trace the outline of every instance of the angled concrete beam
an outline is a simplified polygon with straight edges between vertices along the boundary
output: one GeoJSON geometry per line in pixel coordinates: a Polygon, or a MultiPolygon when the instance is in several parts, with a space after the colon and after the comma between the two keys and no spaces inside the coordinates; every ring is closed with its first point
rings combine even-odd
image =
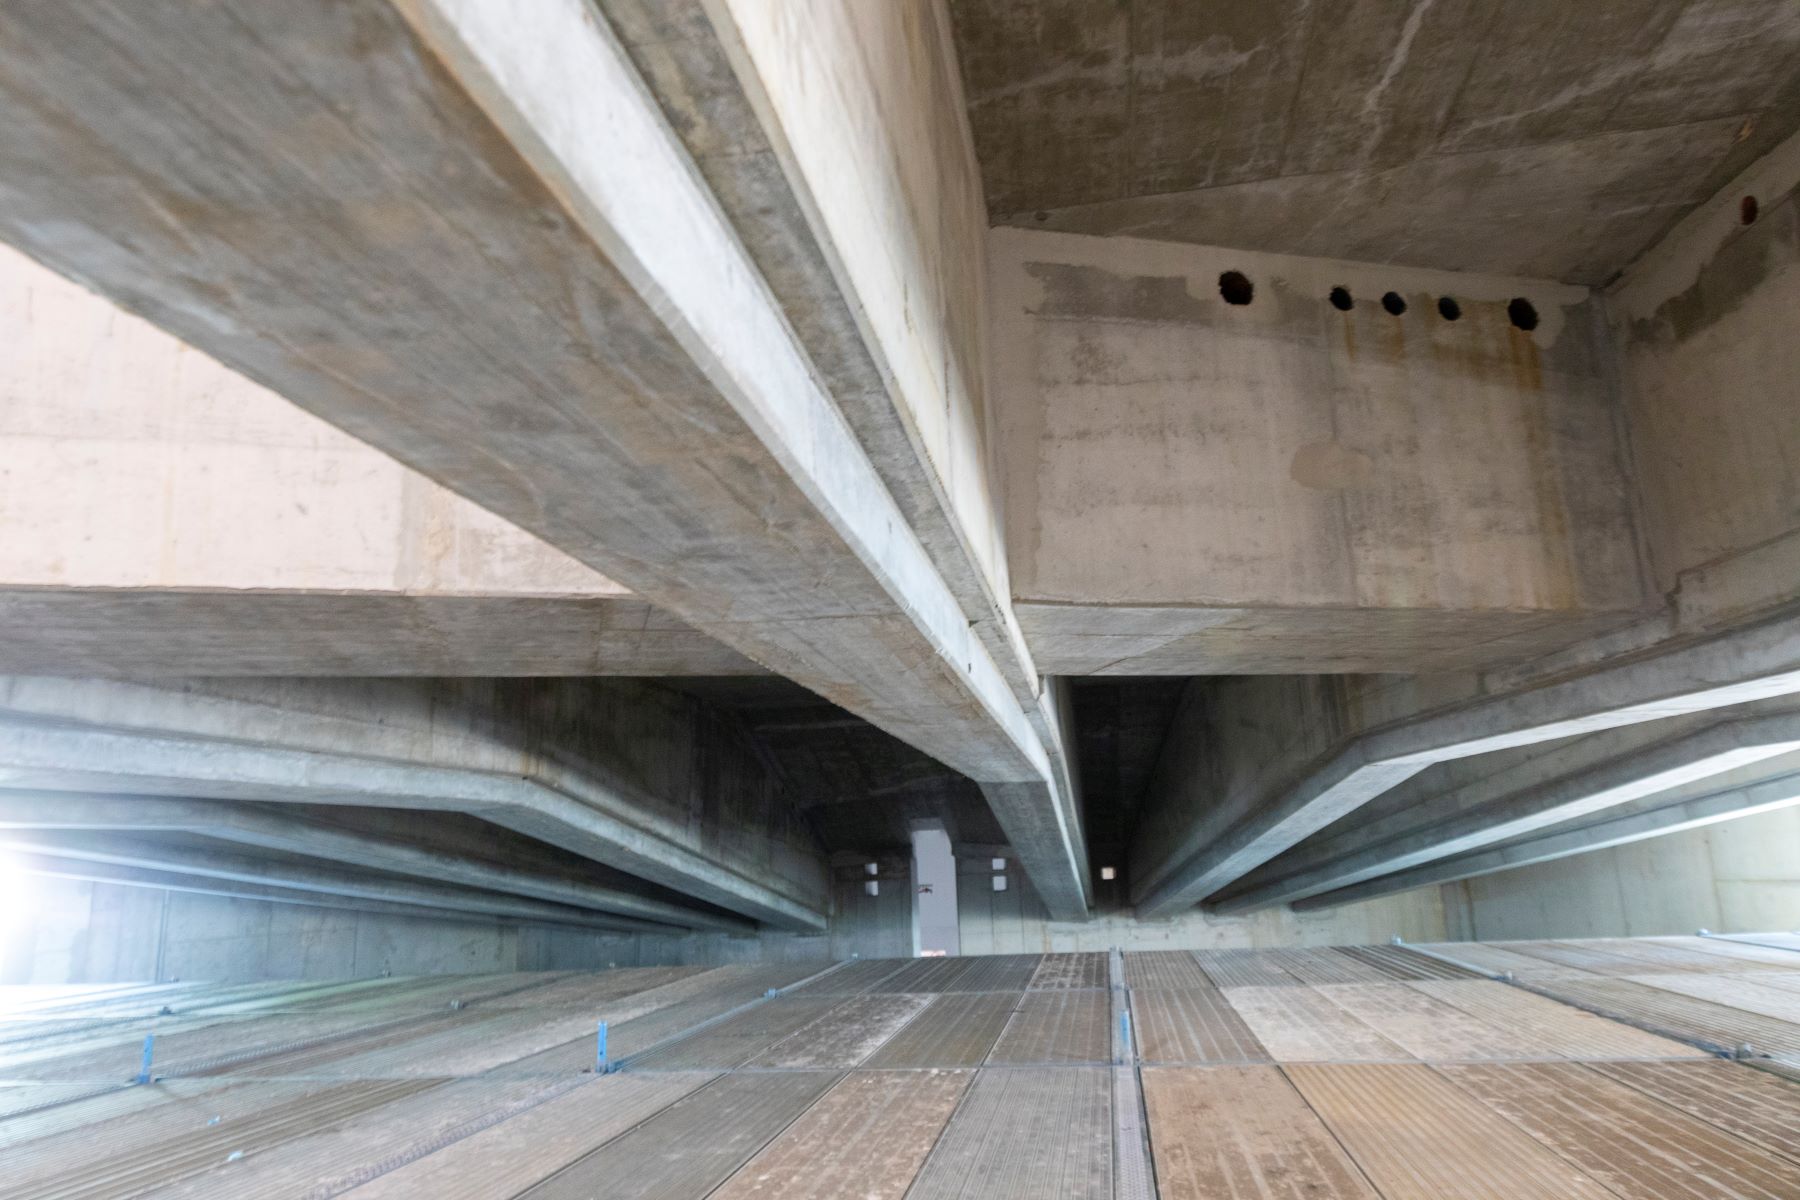
{"type": "Polygon", "coordinates": [[[1302,778],[1274,794],[1195,816],[1160,858],[1160,866],[1134,885],[1134,900],[1141,916],[1165,916],[1198,903],[1431,763],[1800,692],[1800,617],[1788,616],[1723,634],[1640,653],[1623,661],[1605,662],[1539,683],[1522,683],[1508,694],[1480,699],[1365,732],[1351,731],[1302,769],[1302,778]]]}
{"type": "MultiPolygon", "coordinates": [[[[1298,911],[1316,911],[1431,885],[1496,873],[1800,805],[1800,772],[1790,771],[1759,782],[1730,787],[1646,811],[1633,804],[1629,813],[1497,847],[1435,862],[1300,900],[1292,906],[1298,911]]],[[[1650,797],[1644,803],[1662,803],[1663,797],[1650,797]]]]}
{"type": "MultiPolygon", "coordinates": [[[[701,845],[684,797],[657,793],[605,746],[571,746],[566,726],[538,716],[565,708],[587,708],[625,685],[617,681],[526,682],[507,712],[472,702],[447,684],[370,681],[191,681],[182,686],[0,676],[0,787],[67,792],[333,804],[465,813],[748,917],[785,928],[816,931],[827,924],[821,900],[806,900],[808,877],[824,878],[817,854],[780,856],[775,837],[755,830],[770,853],[767,867],[753,867],[757,845],[741,831],[720,830],[717,850],[701,845]]],[[[612,698],[648,710],[655,695],[633,691],[612,698]]],[[[681,728],[647,725],[673,738],[681,728]]]]}
{"type": "Polygon", "coordinates": [[[742,932],[754,929],[748,922],[570,878],[540,862],[504,864],[428,843],[436,840],[427,828],[418,842],[344,828],[331,823],[226,802],[132,797],[0,795],[0,830],[139,832],[177,831],[374,870],[535,899],[668,926],[742,932]]]}
{"type": "Polygon", "coordinates": [[[0,95],[15,118],[0,128],[0,236],[566,553],[765,666],[791,677],[980,782],[999,785],[996,814],[1053,916],[1085,917],[1087,880],[1071,809],[1040,734],[859,443],[730,223],[608,25],[582,0],[549,0],[522,10],[470,0],[402,0],[335,6],[254,3],[255,39],[243,36],[246,9],[103,0],[76,10],[20,9],[0,50],[0,95]]]}
{"type": "Polygon", "coordinates": [[[311,891],[223,880],[174,872],[116,865],[44,854],[8,852],[7,862],[30,874],[88,882],[314,907],[439,920],[468,920],[486,915],[311,891]]]}
{"type": "Polygon", "coordinates": [[[118,306],[6,247],[0,247],[0,318],[9,351],[0,362],[0,460],[6,463],[5,536],[0,538],[0,672],[148,676],[199,675],[727,675],[763,673],[755,664],[541,541],[340,431],[118,306]]]}
{"type": "Polygon", "coordinates": [[[124,838],[45,831],[12,831],[0,835],[0,847],[10,851],[203,877],[450,911],[625,932],[668,932],[668,927],[559,905],[310,863],[295,863],[124,838]]]}
{"type": "Polygon", "coordinates": [[[0,587],[0,673],[49,673],[143,678],[193,674],[212,676],[416,676],[421,677],[730,676],[767,674],[766,670],[730,648],[630,596],[561,597],[486,595],[445,596],[293,590],[231,590],[136,587],[126,588],[0,587]]]}
{"type": "MultiPolygon", "coordinates": [[[[1319,851],[1323,861],[1301,862],[1288,873],[1252,887],[1230,890],[1214,907],[1219,913],[1238,913],[1316,895],[1515,838],[1800,749],[1800,714],[1788,713],[1733,719],[1614,759],[1459,812],[1453,795],[1447,804],[1428,801],[1412,814],[1410,826],[1394,833],[1359,836],[1352,829],[1331,843],[1340,852],[1319,851]]],[[[1279,872],[1283,860],[1276,859],[1269,868],[1279,872]]],[[[1401,822],[1409,814],[1398,814],[1389,823],[1401,822]]]]}

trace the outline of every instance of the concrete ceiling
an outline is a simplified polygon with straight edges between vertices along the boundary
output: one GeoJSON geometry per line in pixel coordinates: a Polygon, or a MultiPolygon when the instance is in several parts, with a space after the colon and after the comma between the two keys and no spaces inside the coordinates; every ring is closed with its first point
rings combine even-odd
{"type": "Polygon", "coordinates": [[[1007,840],[977,785],[960,773],[797,684],[778,676],[664,679],[656,682],[734,711],[783,779],[789,799],[804,812],[830,852],[873,853],[907,848],[913,821],[940,821],[958,844],[997,845],[1007,840]]]}
{"type": "Polygon", "coordinates": [[[1800,125],[1800,7],[1791,0],[1276,0],[1253,4],[1184,0],[951,0],[990,216],[995,223],[1604,284],[1687,212],[1800,125]]]}

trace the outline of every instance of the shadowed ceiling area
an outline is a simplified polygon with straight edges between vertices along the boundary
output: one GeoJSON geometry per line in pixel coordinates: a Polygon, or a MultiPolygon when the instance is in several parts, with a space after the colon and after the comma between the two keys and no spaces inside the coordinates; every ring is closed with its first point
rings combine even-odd
{"type": "Polygon", "coordinates": [[[1800,117],[1800,30],[1788,0],[1360,0],[1239,4],[1156,0],[952,0],[973,130],[991,218],[999,224],[1605,284],[1682,216],[1794,130],[1800,117]]]}

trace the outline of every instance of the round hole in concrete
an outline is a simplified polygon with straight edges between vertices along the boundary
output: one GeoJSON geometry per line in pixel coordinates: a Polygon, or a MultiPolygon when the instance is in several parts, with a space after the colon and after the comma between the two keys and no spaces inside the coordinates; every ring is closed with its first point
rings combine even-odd
{"type": "Polygon", "coordinates": [[[1391,315],[1400,316],[1406,312],[1407,306],[1405,299],[1395,292],[1390,291],[1384,294],[1381,300],[1382,308],[1391,315]]]}
{"type": "Polygon", "coordinates": [[[1755,222],[1759,214],[1759,205],[1757,199],[1754,195],[1745,195],[1740,202],[1740,220],[1743,225],[1749,225],[1755,222]]]}
{"type": "Polygon", "coordinates": [[[1234,270],[1228,270],[1219,276],[1219,292],[1228,304],[1237,305],[1247,305],[1252,302],[1254,295],[1254,287],[1250,280],[1241,272],[1234,270]]]}
{"type": "Polygon", "coordinates": [[[1507,310],[1509,318],[1514,326],[1528,332],[1535,329],[1539,322],[1539,316],[1535,307],[1529,300],[1521,297],[1510,300],[1507,310]]]}
{"type": "Polygon", "coordinates": [[[1447,321],[1455,321],[1460,319],[1462,312],[1460,305],[1453,297],[1440,297],[1437,303],[1437,309],[1440,316],[1447,321]]]}
{"type": "Polygon", "coordinates": [[[1348,312],[1352,309],[1354,301],[1350,291],[1342,286],[1336,286],[1329,291],[1328,299],[1332,306],[1340,311],[1348,312]]]}

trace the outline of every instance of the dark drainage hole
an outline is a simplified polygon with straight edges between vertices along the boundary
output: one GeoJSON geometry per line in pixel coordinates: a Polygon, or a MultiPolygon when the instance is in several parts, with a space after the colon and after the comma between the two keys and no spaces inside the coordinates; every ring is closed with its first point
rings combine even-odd
{"type": "Polygon", "coordinates": [[[1254,287],[1250,280],[1241,272],[1233,270],[1222,273],[1219,278],[1219,290],[1221,295],[1228,304],[1241,306],[1250,304],[1254,296],[1254,287]]]}
{"type": "Polygon", "coordinates": [[[1348,289],[1341,286],[1331,288],[1328,298],[1331,305],[1338,310],[1348,312],[1353,308],[1353,297],[1348,289]]]}
{"type": "Polygon", "coordinates": [[[1453,297],[1440,297],[1437,303],[1437,311],[1442,318],[1447,321],[1455,321],[1460,319],[1462,312],[1460,305],[1453,297]]]}
{"type": "Polygon", "coordinates": [[[1759,213],[1758,201],[1754,195],[1745,195],[1740,202],[1740,220],[1743,225],[1749,225],[1755,222],[1759,213]]]}
{"type": "Polygon", "coordinates": [[[1407,309],[1407,302],[1397,293],[1391,291],[1383,295],[1381,302],[1383,309],[1391,315],[1399,316],[1405,313],[1407,309]]]}
{"type": "Polygon", "coordinates": [[[1507,312],[1512,324],[1519,329],[1526,331],[1534,330],[1539,325],[1539,317],[1537,311],[1530,301],[1523,298],[1514,298],[1508,305],[1507,312]]]}

